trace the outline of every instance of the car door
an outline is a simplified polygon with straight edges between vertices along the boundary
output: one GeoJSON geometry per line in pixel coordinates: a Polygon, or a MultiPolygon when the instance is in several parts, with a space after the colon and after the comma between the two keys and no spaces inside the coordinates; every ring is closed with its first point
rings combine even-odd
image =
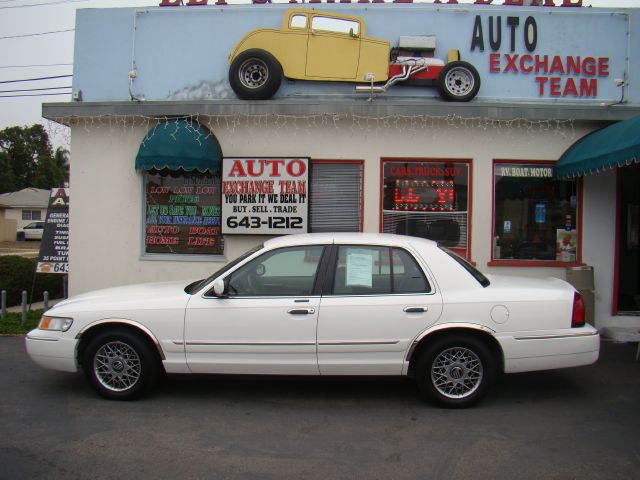
{"type": "Polygon", "coordinates": [[[226,276],[225,281],[228,294],[218,298],[211,292],[192,297],[186,309],[184,342],[187,362],[191,371],[197,373],[288,374],[317,375],[316,332],[320,299],[317,283],[319,267],[324,249],[323,245],[310,245],[283,248],[270,251],[250,260],[226,276]]]}
{"type": "Polygon", "coordinates": [[[405,356],[414,338],[422,331],[437,321],[442,311],[441,295],[435,288],[435,284],[424,271],[411,253],[403,249],[378,246],[342,245],[336,247],[332,285],[325,288],[332,293],[322,296],[318,326],[318,362],[321,375],[401,375],[405,356]]]}
{"type": "Polygon", "coordinates": [[[353,80],[356,76],[360,52],[360,23],[354,20],[321,16],[314,16],[311,21],[311,29],[308,41],[306,69],[306,75],[310,77],[353,80]]]}

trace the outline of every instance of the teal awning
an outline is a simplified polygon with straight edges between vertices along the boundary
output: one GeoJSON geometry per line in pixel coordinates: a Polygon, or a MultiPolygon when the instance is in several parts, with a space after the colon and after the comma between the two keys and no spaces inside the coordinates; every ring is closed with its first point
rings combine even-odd
{"type": "Polygon", "coordinates": [[[136,170],[164,169],[206,172],[215,172],[220,171],[222,155],[221,148],[215,136],[205,128],[197,123],[179,119],[160,123],[149,131],[140,145],[135,164],[136,170]]]}
{"type": "Polygon", "coordinates": [[[608,169],[629,165],[640,161],[640,115],[632,118],[616,123],[590,134],[579,140],[562,155],[556,164],[555,175],[559,178],[568,178],[582,176],[586,174],[595,173],[608,169]]]}

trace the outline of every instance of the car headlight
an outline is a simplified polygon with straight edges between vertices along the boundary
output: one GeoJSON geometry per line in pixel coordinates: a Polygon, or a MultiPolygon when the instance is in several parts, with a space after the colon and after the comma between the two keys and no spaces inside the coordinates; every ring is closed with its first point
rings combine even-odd
{"type": "Polygon", "coordinates": [[[43,316],[39,322],[38,329],[52,331],[61,331],[66,332],[71,326],[73,322],[73,318],[57,317],[43,316]]]}

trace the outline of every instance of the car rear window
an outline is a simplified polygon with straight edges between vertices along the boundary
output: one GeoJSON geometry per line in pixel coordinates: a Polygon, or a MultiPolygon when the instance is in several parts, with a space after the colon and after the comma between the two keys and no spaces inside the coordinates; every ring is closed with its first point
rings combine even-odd
{"type": "Polygon", "coordinates": [[[488,278],[484,276],[481,272],[465,259],[461,257],[454,252],[450,250],[445,247],[439,245],[439,248],[445,252],[465,269],[469,273],[473,276],[476,281],[486,288],[491,284],[488,278]]]}

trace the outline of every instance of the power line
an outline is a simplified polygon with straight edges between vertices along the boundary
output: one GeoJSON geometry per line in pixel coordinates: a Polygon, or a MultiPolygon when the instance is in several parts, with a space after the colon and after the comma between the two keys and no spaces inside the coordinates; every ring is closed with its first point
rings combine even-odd
{"type": "Polygon", "coordinates": [[[0,37],[0,41],[2,39],[7,39],[20,38],[37,36],[53,34],[71,32],[75,31],[75,29],[65,29],[67,30],[63,30],[44,32],[36,33],[19,35],[7,36],[0,37]]]}
{"type": "Polygon", "coordinates": [[[21,82],[36,81],[53,79],[62,78],[68,78],[74,76],[72,75],[60,75],[56,76],[42,77],[26,79],[12,80],[4,81],[0,81],[0,84],[13,83],[21,82]]]}
{"type": "Polygon", "coordinates": [[[9,68],[21,68],[42,67],[64,66],[71,66],[74,64],[72,63],[56,63],[52,64],[43,64],[21,65],[0,65],[0,69],[9,68]]]}
{"type": "Polygon", "coordinates": [[[36,91],[55,90],[66,89],[70,89],[73,87],[71,86],[63,86],[61,87],[49,87],[45,88],[23,89],[9,90],[1,91],[0,89],[0,93],[4,93],[23,92],[32,92],[36,91]]]}
{"type": "Polygon", "coordinates": [[[66,93],[62,92],[64,93],[49,93],[31,94],[9,95],[0,95],[0,98],[9,98],[28,97],[51,96],[70,95],[71,95],[71,92],[66,93]]]}
{"type": "Polygon", "coordinates": [[[51,2],[47,3],[43,3],[23,5],[16,5],[12,6],[0,7],[0,9],[7,9],[26,8],[40,6],[45,6],[61,4],[70,3],[74,3],[85,2],[89,0],[61,0],[59,1],[51,2]]]}

